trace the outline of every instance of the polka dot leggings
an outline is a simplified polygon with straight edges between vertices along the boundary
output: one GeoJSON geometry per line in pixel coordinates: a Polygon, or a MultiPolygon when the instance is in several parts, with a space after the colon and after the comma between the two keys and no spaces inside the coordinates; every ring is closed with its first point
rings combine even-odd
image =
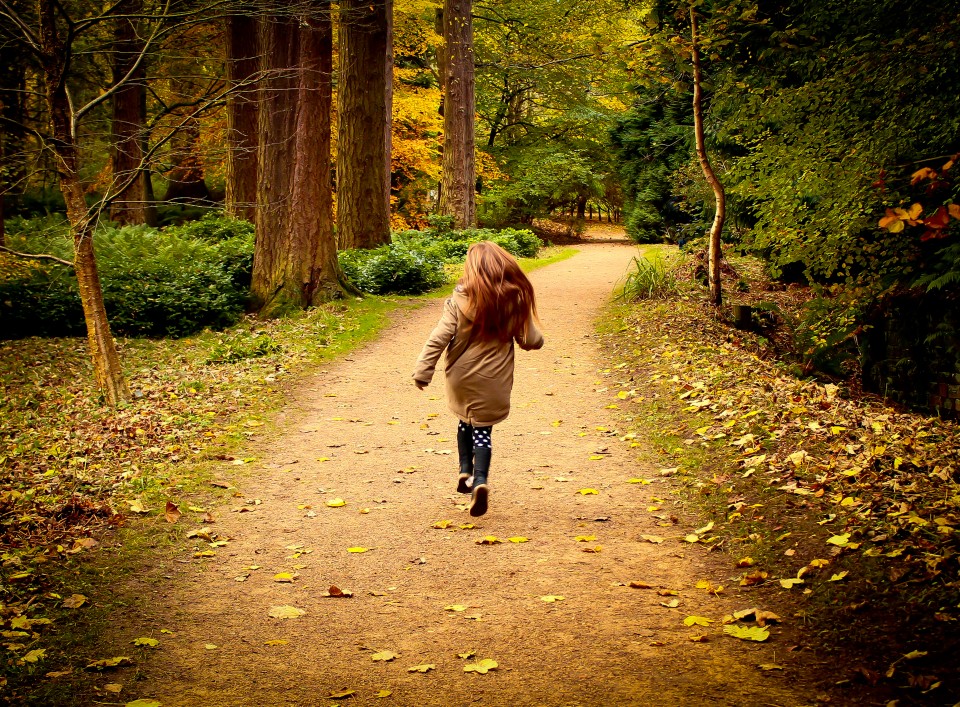
{"type": "Polygon", "coordinates": [[[492,433],[492,426],[482,427],[474,427],[460,420],[458,431],[462,433],[472,432],[472,439],[474,448],[483,448],[492,449],[491,439],[492,433]]]}

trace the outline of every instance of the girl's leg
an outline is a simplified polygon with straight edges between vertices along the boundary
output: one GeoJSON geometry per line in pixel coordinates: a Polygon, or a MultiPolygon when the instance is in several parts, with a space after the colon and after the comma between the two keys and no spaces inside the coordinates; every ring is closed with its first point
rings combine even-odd
{"type": "Polygon", "coordinates": [[[460,468],[458,480],[457,491],[461,493],[470,493],[469,479],[473,475],[474,465],[474,445],[473,441],[474,429],[472,426],[460,420],[458,428],[457,437],[460,468]]]}
{"type": "Polygon", "coordinates": [[[492,427],[473,427],[474,462],[472,496],[469,512],[471,516],[481,516],[486,513],[488,504],[488,474],[491,460],[492,450],[491,438],[492,434],[492,427]]]}

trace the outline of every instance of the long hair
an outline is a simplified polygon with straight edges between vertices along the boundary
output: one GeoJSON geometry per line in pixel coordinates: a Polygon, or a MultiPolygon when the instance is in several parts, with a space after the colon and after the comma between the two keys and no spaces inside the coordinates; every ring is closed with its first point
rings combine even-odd
{"type": "Polygon", "coordinates": [[[531,316],[537,318],[535,297],[532,285],[512,255],[499,246],[489,241],[481,241],[470,246],[466,256],[464,275],[459,284],[474,306],[474,323],[473,330],[480,339],[508,341],[515,337],[522,337],[525,333],[531,316]]]}

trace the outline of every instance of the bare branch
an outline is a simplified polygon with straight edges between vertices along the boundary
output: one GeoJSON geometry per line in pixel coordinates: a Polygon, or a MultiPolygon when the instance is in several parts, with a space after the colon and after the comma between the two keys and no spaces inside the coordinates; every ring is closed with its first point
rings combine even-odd
{"type": "MultiPolygon", "coordinates": [[[[101,103],[109,98],[128,82],[130,78],[134,75],[142,64],[149,48],[161,32],[162,24],[158,23],[155,28],[151,36],[147,39],[135,60],[126,74],[122,77],[111,87],[89,102],[73,114],[72,123],[72,131],[75,135],[77,122],[88,112],[101,103]]],[[[164,11],[169,10],[170,0],[167,0],[164,11]]]]}
{"type": "Polygon", "coordinates": [[[36,55],[41,56],[40,43],[39,39],[31,29],[11,6],[6,0],[0,0],[0,16],[8,18],[23,34],[22,40],[36,55]]]}
{"type": "Polygon", "coordinates": [[[5,246],[0,245],[0,251],[5,252],[17,257],[26,259],[49,260],[68,267],[75,267],[74,263],[49,254],[34,254],[17,252],[5,246]]]}

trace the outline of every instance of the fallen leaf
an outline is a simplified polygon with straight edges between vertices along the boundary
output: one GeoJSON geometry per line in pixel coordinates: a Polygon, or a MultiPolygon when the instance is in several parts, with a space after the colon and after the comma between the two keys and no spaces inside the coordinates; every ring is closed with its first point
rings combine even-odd
{"type": "Polygon", "coordinates": [[[392,695],[392,691],[384,689],[385,690],[381,690],[374,696],[377,698],[384,698],[388,697],[392,695]]]}
{"type": "Polygon", "coordinates": [[[41,659],[45,657],[46,649],[35,649],[30,651],[19,660],[24,663],[36,663],[41,659]]]}
{"type": "Polygon", "coordinates": [[[581,535],[574,538],[578,542],[592,542],[596,540],[596,535],[581,535]]]}
{"type": "Polygon", "coordinates": [[[416,672],[425,673],[436,668],[435,664],[423,664],[409,667],[407,672],[416,672]]]}
{"type": "Polygon", "coordinates": [[[582,495],[598,495],[598,491],[596,489],[588,488],[584,488],[577,491],[582,495]]]}
{"type": "Polygon", "coordinates": [[[698,626],[707,626],[715,621],[706,617],[698,616],[686,616],[683,622],[686,626],[700,625],[698,626]]]}
{"type": "Polygon", "coordinates": [[[88,670],[101,670],[105,669],[132,665],[133,661],[129,657],[123,656],[115,657],[103,659],[91,662],[84,668],[88,670]]]}
{"type": "Polygon", "coordinates": [[[283,605],[281,606],[274,606],[270,608],[269,615],[271,618],[284,619],[291,619],[298,618],[306,614],[306,611],[289,605],[283,605]]]}
{"type": "Polygon", "coordinates": [[[539,597],[541,601],[548,603],[552,603],[565,600],[565,596],[555,595],[545,595],[539,597]]]}
{"type": "Polygon", "coordinates": [[[836,535],[832,536],[825,541],[828,543],[840,547],[844,547],[848,545],[850,537],[850,533],[845,533],[841,535],[836,535]]]}
{"type": "Polygon", "coordinates": [[[452,524],[452,520],[441,520],[432,524],[430,528],[439,529],[446,529],[452,524]]]}
{"type": "Polygon", "coordinates": [[[344,689],[330,693],[327,697],[329,699],[343,699],[352,697],[356,695],[356,691],[351,689],[344,689]]]}
{"type": "Polygon", "coordinates": [[[709,638],[705,635],[694,635],[689,637],[689,640],[692,642],[704,643],[709,642],[709,638]]]}
{"type": "Polygon", "coordinates": [[[81,594],[73,594],[62,602],[62,607],[73,609],[78,608],[86,603],[87,598],[81,594]]]}
{"type": "Polygon", "coordinates": [[[733,637],[743,640],[748,640],[761,642],[766,641],[769,637],[769,631],[765,627],[757,626],[747,627],[736,625],[728,625],[723,627],[724,633],[733,637]]]}
{"type": "Polygon", "coordinates": [[[345,501],[341,498],[335,498],[327,501],[326,504],[327,506],[332,508],[341,507],[347,505],[345,501]]]}
{"type": "Polygon", "coordinates": [[[391,662],[400,655],[390,651],[379,651],[374,653],[371,657],[374,662],[391,662]]]}
{"type": "Polygon", "coordinates": [[[370,548],[360,547],[350,547],[352,548],[348,548],[348,552],[351,553],[363,553],[367,552],[371,549],[370,548]]]}
{"type": "Polygon", "coordinates": [[[780,671],[784,670],[784,666],[774,663],[770,663],[768,664],[760,664],[757,666],[760,670],[767,671],[773,671],[775,670],[780,671]]]}
{"type": "Polygon", "coordinates": [[[524,543],[528,542],[528,538],[521,536],[516,536],[508,538],[509,542],[514,543],[524,543]]]}
{"type": "Polygon", "coordinates": [[[670,608],[671,609],[679,607],[680,603],[679,599],[673,599],[667,602],[660,602],[660,605],[666,608],[670,608]]]}
{"type": "Polygon", "coordinates": [[[144,698],[141,698],[127,703],[126,702],[125,707],[161,707],[162,703],[156,700],[144,698]]]}
{"type": "Polygon", "coordinates": [[[743,568],[753,566],[755,563],[754,559],[750,557],[744,557],[737,561],[736,566],[739,568],[743,568]]]}
{"type": "Polygon", "coordinates": [[[166,503],[165,514],[165,518],[168,523],[175,524],[180,518],[182,514],[177,505],[168,500],[166,503]]]}
{"type": "Polygon", "coordinates": [[[643,582],[637,581],[632,581],[629,583],[629,587],[637,589],[650,589],[654,587],[649,584],[643,582]]]}
{"type": "Polygon", "coordinates": [[[217,644],[208,643],[203,645],[205,650],[211,650],[209,651],[215,650],[219,647],[217,644]]]}
{"type": "Polygon", "coordinates": [[[830,577],[829,581],[834,582],[841,581],[850,573],[845,570],[838,573],[834,574],[830,577]]]}
{"type": "Polygon", "coordinates": [[[489,545],[500,544],[501,540],[496,537],[497,536],[486,536],[480,539],[476,540],[476,544],[489,545]]]}
{"type": "Polygon", "coordinates": [[[137,500],[129,501],[129,511],[133,513],[140,514],[145,514],[150,512],[150,509],[143,506],[141,501],[137,500]]]}
{"type": "Polygon", "coordinates": [[[473,651],[469,651],[462,653],[458,653],[457,656],[462,659],[468,659],[475,656],[477,652],[473,651]]]}
{"type": "Polygon", "coordinates": [[[159,642],[157,639],[145,637],[140,637],[142,638],[137,638],[132,641],[133,645],[137,646],[154,648],[159,646],[159,642]]]}
{"type": "Polygon", "coordinates": [[[103,689],[107,692],[115,694],[119,694],[123,688],[122,684],[114,683],[108,683],[103,685],[103,689]]]}
{"type": "Polygon", "coordinates": [[[797,578],[785,578],[779,580],[780,585],[785,588],[789,589],[796,585],[804,584],[804,580],[797,578]]]}
{"type": "Polygon", "coordinates": [[[464,672],[475,672],[481,674],[486,674],[488,671],[493,670],[499,667],[497,662],[491,659],[484,659],[476,663],[467,665],[463,667],[464,672]]]}
{"type": "Polygon", "coordinates": [[[323,596],[331,598],[349,598],[353,597],[353,593],[348,590],[343,590],[335,585],[331,585],[328,590],[323,596]]]}
{"type": "Polygon", "coordinates": [[[649,535],[645,534],[640,536],[642,540],[655,544],[660,544],[664,542],[664,538],[660,536],[654,535],[649,535]]]}

